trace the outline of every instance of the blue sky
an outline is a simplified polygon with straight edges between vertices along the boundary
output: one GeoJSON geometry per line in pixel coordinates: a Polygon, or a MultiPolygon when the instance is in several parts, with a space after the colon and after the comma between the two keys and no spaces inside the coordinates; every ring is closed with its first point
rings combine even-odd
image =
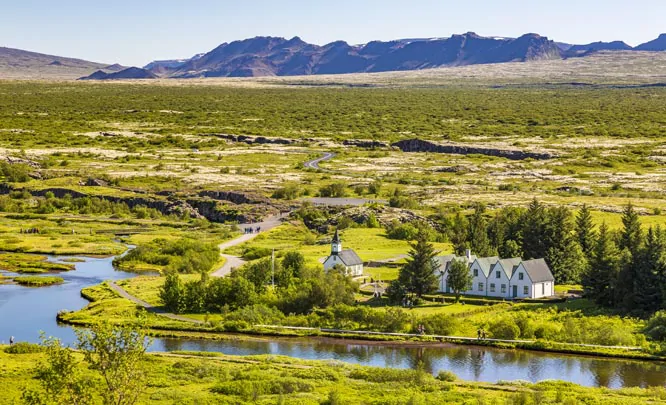
{"type": "Polygon", "coordinates": [[[469,31],[488,36],[516,36],[529,32],[535,32],[561,42],[582,43],[597,41],[623,40],[633,46],[653,39],[666,30],[666,0],[561,0],[557,1],[523,0],[338,0],[334,1],[296,0],[164,0],[158,1],[98,0],[5,0],[0,5],[0,46],[4,46],[96,61],[141,66],[152,60],[188,57],[196,53],[209,51],[221,43],[261,35],[292,37],[296,35],[311,43],[322,44],[341,39],[353,44],[377,39],[384,40],[421,37],[444,37],[469,31]]]}

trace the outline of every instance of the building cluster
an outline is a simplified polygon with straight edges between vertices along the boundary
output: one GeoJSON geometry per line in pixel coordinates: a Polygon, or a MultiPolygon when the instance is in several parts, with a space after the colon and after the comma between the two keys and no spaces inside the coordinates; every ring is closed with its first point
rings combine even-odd
{"type": "Polygon", "coordinates": [[[468,250],[465,256],[450,255],[437,257],[438,267],[436,271],[439,281],[438,292],[452,293],[451,287],[447,285],[448,270],[454,260],[463,261],[468,265],[472,278],[471,288],[462,294],[513,299],[549,297],[555,295],[555,280],[547,264],[544,259],[524,260],[520,258],[502,259],[495,257],[477,258],[468,250]]]}

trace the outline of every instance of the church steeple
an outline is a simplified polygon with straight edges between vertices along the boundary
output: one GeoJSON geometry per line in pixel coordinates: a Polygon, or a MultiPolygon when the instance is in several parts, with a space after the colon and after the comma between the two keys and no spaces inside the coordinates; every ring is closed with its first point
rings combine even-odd
{"type": "Polygon", "coordinates": [[[337,227],[333,238],[331,242],[331,255],[335,255],[341,252],[342,250],[342,245],[339,234],[337,227]]]}

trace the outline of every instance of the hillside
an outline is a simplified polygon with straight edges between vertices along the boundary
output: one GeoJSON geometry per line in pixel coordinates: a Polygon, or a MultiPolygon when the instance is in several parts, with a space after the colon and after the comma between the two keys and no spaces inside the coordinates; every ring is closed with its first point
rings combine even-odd
{"type": "Polygon", "coordinates": [[[515,39],[481,37],[472,32],[447,38],[400,40],[387,42],[375,41],[357,47],[340,40],[323,46],[306,43],[297,37],[290,39],[274,37],[259,37],[223,44],[202,56],[171,69],[168,64],[149,65],[153,72],[164,77],[186,78],[201,77],[244,77],[336,74],[414,70],[439,67],[494,63],[557,59],[561,57],[559,48],[553,41],[535,34],[527,34],[515,39]]]}
{"type": "Polygon", "coordinates": [[[108,72],[113,72],[124,69],[118,65],[111,65],[64,57],[50,55],[10,48],[0,47],[0,78],[7,79],[73,79],[90,74],[97,70],[104,70],[108,72]]]}
{"type": "Polygon", "coordinates": [[[79,80],[109,80],[142,79],[153,79],[158,77],[149,71],[145,69],[135,67],[131,67],[117,72],[107,73],[101,70],[95,72],[88,76],[80,78],[79,80]]]}

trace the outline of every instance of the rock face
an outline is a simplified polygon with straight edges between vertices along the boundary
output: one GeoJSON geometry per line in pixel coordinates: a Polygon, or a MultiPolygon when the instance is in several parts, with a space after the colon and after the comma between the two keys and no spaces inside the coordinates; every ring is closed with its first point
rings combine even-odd
{"type": "Polygon", "coordinates": [[[250,145],[255,144],[267,144],[290,145],[295,144],[302,141],[297,139],[279,138],[272,138],[260,136],[232,135],[234,134],[207,134],[208,136],[212,136],[224,139],[233,142],[245,143],[250,145]]]}
{"type": "Polygon", "coordinates": [[[502,157],[512,160],[521,160],[529,158],[539,160],[551,159],[555,156],[550,153],[542,153],[519,151],[521,150],[488,148],[482,147],[468,146],[456,144],[443,144],[417,139],[398,141],[391,145],[405,152],[430,152],[468,155],[469,154],[479,154],[491,156],[502,157]]]}
{"type": "Polygon", "coordinates": [[[51,192],[57,199],[69,195],[74,198],[93,197],[116,203],[125,203],[128,207],[133,208],[140,205],[155,209],[165,215],[182,215],[187,214],[191,218],[204,218],[212,222],[237,222],[241,223],[256,222],[268,215],[279,213],[280,209],[272,204],[269,199],[249,193],[239,192],[203,192],[195,198],[179,197],[172,195],[165,199],[159,199],[147,197],[121,197],[109,195],[100,195],[90,196],[85,193],[65,188],[52,188],[37,190],[16,189],[6,184],[0,184],[0,194],[8,194],[14,191],[26,191],[36,197],[44,197],[51,192]],[[221,204],[220,201],[229,201],[228,205],[221,204]]]}
{"type": "Polygon", "coordinates": [[[390,145],[386,142],[379,141],[375,140],[371,140],[362,139],[358,140],[344,140],[342,145],[349,146],[353,146],[365,148],[385,148],[390,145]]]}
{"type": "Polygon", "coordinates": [[[332,74],[410,70],[449,66],[457,66],[484,63],[498,63],[561,58],[560,49],[553,41],[535,34],[528,34],[513,39],[483,37],[471,32],[447,38],[423,39],[406,39],[387,42],[375,41],[356,47],[340,40],[323,46],[309,44],[296,37],[289,39],[274,37],[259,37],[223,44],[202,56],[188,60],[181,64],[175,61],[157,62],[148,65],[152,72],[165,77],[187,78],[196,77],[233,77],[332,74]]]}
{"type": "Polygon", "coordinates": [[[647,42],[638,46],[633,49],[643,51],[666,51],[666,34],[661,34],[657,39],[647,42]]]}

